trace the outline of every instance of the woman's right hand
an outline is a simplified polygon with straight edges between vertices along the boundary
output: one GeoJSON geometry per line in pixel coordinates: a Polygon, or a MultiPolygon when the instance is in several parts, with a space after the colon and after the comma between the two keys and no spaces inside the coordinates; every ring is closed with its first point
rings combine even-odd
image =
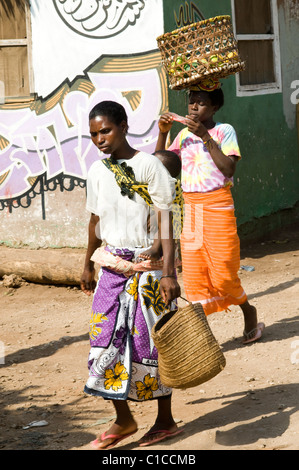
{"type": "Polygon", "coordinates": [[[158,122],[159,129],[161,133],[168,133],[170,130],[174,121],[172,115],[169,113],[164,113],[160,118],[158,122]]]}
{"type": "Polygon", "coordinates": [[[91,270],[87,268],[85,268],[83,272],[81,277],[80,284],[81,289],[85,294],[89,296],[93,293],[96,286],[95,275],[95,269],[91,270]]]}

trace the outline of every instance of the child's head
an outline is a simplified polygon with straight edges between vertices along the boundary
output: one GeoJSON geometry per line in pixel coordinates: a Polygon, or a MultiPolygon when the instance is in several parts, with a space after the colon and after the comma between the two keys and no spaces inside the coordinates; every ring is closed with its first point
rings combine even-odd
{"type": "Polygon", "coordinates": [[[175,152],[167,150],[161,150],[154,152],[154,154],[163,164],[169,172],[170,174],[173,178],[177,178],[179,175],[181,171],[181,161],[179,157],[175,152]]]}

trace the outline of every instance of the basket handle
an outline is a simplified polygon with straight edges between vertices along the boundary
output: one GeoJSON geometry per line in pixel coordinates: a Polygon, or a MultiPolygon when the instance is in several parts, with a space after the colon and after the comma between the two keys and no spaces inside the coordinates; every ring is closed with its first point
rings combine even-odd
{"type": "MultiPolygon", "coordinates": [[[[170,308],[171,307],[165,306],[164,309],[163,315],[164,314],[171,311],[170,308]]],[[[181,296],[177,297],[180,298],[185,301],[189,304],[191,305],[192,303],[183,297],[181,296]]]]}
{"type": "Polygon", "coordinates": [[[189,303],[190,304],[192,303],[183,297],[181,296],[178,297],[185,301],[189,303]]]}

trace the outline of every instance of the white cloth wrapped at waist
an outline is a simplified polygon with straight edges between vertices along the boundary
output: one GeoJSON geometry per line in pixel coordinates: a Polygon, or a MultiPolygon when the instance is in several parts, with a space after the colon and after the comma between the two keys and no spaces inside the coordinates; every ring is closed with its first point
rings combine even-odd
{"type": "MultiPolygon", "coordinates": [[[[143,272],[157,270],[162,270],[163,266],[163,258],[155,261],[151,260],[145,260],[134,262],[126,260],[117,255],[110,252],[105,249],[105,247],[97,248],[91,257],[91,260],[103,267],[105,267],[119,273],[121,273],[128,277],[129,277],[138,272],[143,272]]],[[[180,265],[180,261],[177,259],[175,263],[176,266],[180,265]]]]}

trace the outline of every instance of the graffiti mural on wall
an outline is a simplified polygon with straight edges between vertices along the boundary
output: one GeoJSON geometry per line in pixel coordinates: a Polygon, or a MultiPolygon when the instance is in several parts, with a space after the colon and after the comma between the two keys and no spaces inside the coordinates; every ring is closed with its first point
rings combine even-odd
{"type": "Polygon", "coordinates": [[[185,1],[185,5],[181,4],[178,14],[174,13],[175,21],[178,29],[189,24],[204,20],[205,18],[203,14],[193,2],[190,2],[190,6],[187,1],[185,1]]]}
{"type": "MultiPolygon", "coordinates": [[[[167,109],[168,86],[165,72],[161,64],[161,56],[158,50],[124,55],[102,54],[81,74],[71,81],[66,79],[50,94],[25,103],[9,103],[0,105],[0,211],[6,210],[10,212],[20,207],[28,208],[35,197],[41,200],[42,216],[45,220],[45,194],[49,191],[71,191],[77,186],[84,188],[88,169],[95,159],[99,158],[97,150],[90,141],[88,125],[88,112],[98,101],[111,99],[122,103],[127,111],[130,125],[128,137],[133,146],[153,153],[158,132],[157,123],[159,114],[167,109]]],[[[100,41],[102,46],[128,28],[138,28],[137,24],[150,0],[52,0],[51,4],[55,14],[52,21],[56,21],[56,14],[63,25],[75,32],[79,42],[86,39],[100,41]]],[[[202,15],[193,2],[182,2],[180,9],[173,14],[178,27],[201,19],[202,15]]],[[[33,16],[38,23],[39,0],[33,0],[33,16]]]]}
{"type": "Polygon", "coordinates": [[[5,104],[0,106],[0,210],[22,207],[29,207],[33,198],[40,195],[43,217],[45,217],[44,196],[45,192],[57,189],[64,190],[71,190],[76,186],[84,187],[88,169],[95,159],[99,158],[97,150],[90,141],[88,125],[88,112],[98,101],[110,99],[120,102],[125,106],[130,124],[128,137],[134,146],[150,153],[154,151],[157,129],[158,114],[167,108],[167,83],[165,73],[162,68],[160,53],[155,50],[149,53],[126,56],[103,56],[88,68],[86,72],[71,83],[66,81],[48,97],[24,104],[5,104]]]}
{"type": "Polygon", "coordinates": [[[111,0],[89,0],[88,2],[80,0],[53,0],[54,5],[59,15],[66,24],[74,31],[85,36],[96,38],[106,38],[114,36],[118,34],[130,25],[134,25],[139,17],[141,12],[144,8],[146,0],[125,0],[120,2],[111,0]]]}

